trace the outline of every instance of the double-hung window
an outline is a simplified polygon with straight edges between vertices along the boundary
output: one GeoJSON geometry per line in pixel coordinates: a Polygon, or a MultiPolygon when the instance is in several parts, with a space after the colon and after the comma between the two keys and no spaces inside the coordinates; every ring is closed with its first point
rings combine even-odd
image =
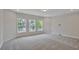
{"type": "Polygon", "coordinates": [[[43,31],[43,20],[36,20],[36,25],[37,31],[43,31]]]}
{"type": "Polygon", "coordinates": [[[35,32],[36,30],[36,20],[29,20],[29,32],[35,32]]]}
{"type": "Polygon", "coordinates": [[[17,32],[19,33],[26,32],[26,19],[19,17],[17,19],[17,32]]]}
{"type": "Polygon", "coordinates": [[[29,20],[29,32],[36,32],[43,31],[43,20],[29,20]]]}

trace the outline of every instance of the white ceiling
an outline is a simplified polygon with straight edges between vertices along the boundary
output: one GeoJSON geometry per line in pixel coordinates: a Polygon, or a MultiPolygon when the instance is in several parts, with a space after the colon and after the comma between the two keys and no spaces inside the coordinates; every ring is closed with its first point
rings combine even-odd
{"type": "Polygon", "coordinates": [[[47,9],[47,11],[45,12],[41,10],[45,10],[43,9],[15,9],[12,11],[20,12],[21,13],[34,15],[46,17],[49,17],[61,15],[69,13],[75,12],[79,11],[78,9],[47,9]]]}

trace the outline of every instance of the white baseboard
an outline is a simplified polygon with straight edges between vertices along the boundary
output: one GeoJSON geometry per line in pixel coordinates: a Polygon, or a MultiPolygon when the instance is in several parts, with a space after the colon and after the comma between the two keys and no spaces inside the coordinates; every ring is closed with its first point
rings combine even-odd
{"type": "Polygon", "coordinates": [[[16,37],[12,38],[11,38],[7,40],[4,40],[4,42],[8,42],[7,41],[15,39],[16,37]]]}
{"type": "Polygon", "coordinates": [[[79,37],[78,36],[68,35],[63,34],[62,36],[74,38],[79,39],[79,37]]]}
{"type": "MultiPolygon", "coordinates": [[[[70,35],[66,34],[61,34],[61,37],[62,36],[74,38],[79,39],[79,37],[77,36],[70,35]]],[[[52,35],[60,35],[59,33],[52,33],[52,35]]]]}

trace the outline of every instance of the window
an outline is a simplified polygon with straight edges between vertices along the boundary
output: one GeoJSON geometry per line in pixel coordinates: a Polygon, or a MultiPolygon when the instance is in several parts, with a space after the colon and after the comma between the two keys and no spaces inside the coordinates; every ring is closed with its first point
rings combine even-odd
{"type": "Polygon", "coordinates": [[[36,21],[34,20],[29,20],[29,32],[35,32],[36,30],[36,21]]]}
{"type": "Polygon", "coordinates": [[[28,30],[30,31],[28,32],[42,32],[43,30],[43,20],[38,20],[32,19],[28,20],[28,23],[26,23],[26,19],[22,17],[18,17],[17,20],[17,33],[27,32],[25,31],[28,30]],[[27,28],[26,29],[26,27],[27,27],[27,28]]]}
{"type": "Polygon", "coordinates": [[[37,31],[43,31],[43,20],[36,20],[36,25],[37,31]]]}
{"type": "Polygon", "coordinates": [[[17,32],[19,33],[26,32],[26,19],[18,17],[17,20],[17,32]]]}
{"type": "Polygon", "coordinates": [[[43,20],[29,20],[29,32],[37,32],[35,31],[39,32],[37,31],[43,31],[43,20]]]}

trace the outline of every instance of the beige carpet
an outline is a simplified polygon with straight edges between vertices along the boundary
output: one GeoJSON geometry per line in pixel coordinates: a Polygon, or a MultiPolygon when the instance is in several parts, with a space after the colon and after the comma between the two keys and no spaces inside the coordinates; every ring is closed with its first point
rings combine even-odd
{"type": "Polygon", "coordinates": [[[4,50],[75,50],[79,49],[79,40],[77,39],[70,38],[61,36],[50,35],[46,34],[43,34],[41,35],[32,36],[28,37],[24,37],[18,38],[5,42],[4,43],[1,49],[4,50]]]}

